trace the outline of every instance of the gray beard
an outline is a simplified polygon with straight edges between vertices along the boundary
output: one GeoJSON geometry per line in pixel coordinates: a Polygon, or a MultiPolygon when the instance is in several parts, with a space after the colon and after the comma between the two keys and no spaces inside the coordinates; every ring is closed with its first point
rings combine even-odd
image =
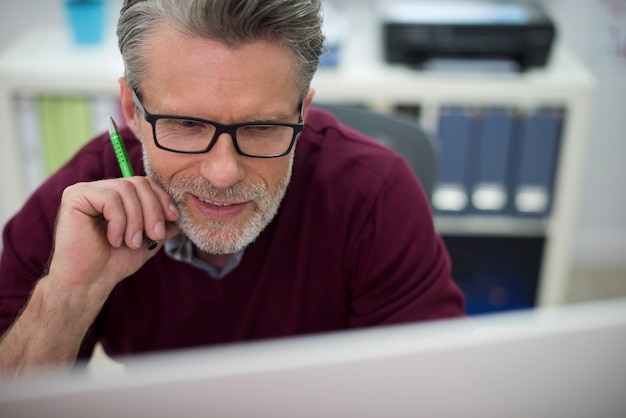
{"type": "Polygon", "coordinates": [[[152,167],[144,150],[143,160],[146,173],[168,193],[176,205],[180,213],[180,217],[177,223],[182,232],[188,237],[199,250],[213,255],[232,254],[243,249],[253,242],[274,218],[284,197],[292,175],[293,159],[293,153],[285,157],[291,159],[288,172],[282,181],[272,191],[265,183],[256,185],[240,183],[226,189],[216,188],[203,178],[195,178],[187,177],[175,179],[168,184],[163,179],[152,167]],[[218,200],[235,201],[239,202],[246,201],[252,202],[254,206],[254,212],[248,219],[232,221],[217,220],[202,218],[192,218],[189,212],[185,198],[189,193],[218,200]]]}

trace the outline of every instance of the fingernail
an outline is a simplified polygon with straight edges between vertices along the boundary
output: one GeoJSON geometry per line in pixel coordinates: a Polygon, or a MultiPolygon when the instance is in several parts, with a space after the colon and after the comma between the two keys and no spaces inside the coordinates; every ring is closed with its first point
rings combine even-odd
{"type": "Polygon", "coordinates": [[[172,214],[179,216],[179,212],[175,204],[170,204],[169,208],[172,214]]]}
{"type": "Polygon", "coordinates": [[[138,232],[133,236],[132,241],[133,245],[137,248],[141,247],[143,243],[143,234],[142,232],[138,232]]]}
{"type": "Polygon", "coordinates": [[[154,229],[154,233],[158,236],[156,237],[164,238],[165,236],[165,225],[163,222],[159,222],[155,225],[154,229]]]}

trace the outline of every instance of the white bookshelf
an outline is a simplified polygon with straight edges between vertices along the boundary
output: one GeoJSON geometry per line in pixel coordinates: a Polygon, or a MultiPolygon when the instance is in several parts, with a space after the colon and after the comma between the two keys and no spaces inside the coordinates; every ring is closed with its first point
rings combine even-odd
{"type": "MultiPolygon", "coordinates": [[[[415,105],[421,108],[420,122],[427,131],[435,132],[440,109],[448,105],[491,106],[506,106],[531,109],[552,105],[566,110],[555,182],[553,204],[550,218],[543,221],[521,220],[498,217],[490,219],[470,217],[435,219],[439,231],[466,234],[542,235],[546,237],[537,301],[539,305],[553,305],[563,303],[568,289],[573,250],[572,245],[578,215],[580,175],[587,141],[593,85],[591,75],[567,49],[557,45],[547,68],[518,74],[428,73],[385,64],[381,58],[377,26],[368,9],[355,6],[351,12],[350,30],[343,43],[340,64],[337,68],[321,68],[313,81],[317,100],[327,102],[358,102],[382,110],[388,110],[397,105],[415,105]]],[[[65,29],[44,27],[31,30],[0,55],[0,121],[5,136],[0,161],[0,225],[20,207],[26,198],[17,124],[15,96],[22,93],[101,94],[117,95],[119,89],[117,81],[123,73],[121,58],[114,39],[109,37],[103,45],[90,49],[73,46],[65,29]]]]}

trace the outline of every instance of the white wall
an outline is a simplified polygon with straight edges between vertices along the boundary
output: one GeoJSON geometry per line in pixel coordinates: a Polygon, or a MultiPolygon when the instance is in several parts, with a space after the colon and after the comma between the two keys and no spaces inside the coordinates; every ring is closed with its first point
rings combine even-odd
{"type": "Polygon", "coordinates": [[[31,0],[5,0],[0,2],[0,52],[13,41],[19,37],[21,33],[30,27],[49,24],[59,24],[63,21],[62,10],[60,5],[61,1],[31,0]]]}
{"type": "Polygon", "coordinates": [[[596,87],[586,164],[583,168],[582,199],[580,203],[580,225],[577,233],[576,248],[577,258],[580,264],[626,266],[626,32],[626,0],[542,0],[557,23],[561,39],[571,47],[589,67],[596,79],[596,87]],[[621,43],[622,51],[621,60],[612,51],[617,43],[621,43]],[[608,18],[610,8],[615,8],[614,15],[619,18],[615,21],[608,18]]]}
{"type": "MultiPolygon", "coordinates": [[[[29,28],[38,26],[47,25],[57,26],[66,24],[66,17],[64,9],[65,0],[0,0],[0,52],[29,28]]],[[[108,23],[113,31],[123,0],[106,0],[106,6],[108,10],[108,23]]]]}
{"type": "MultiPolygon", "coordinates": [[[[610,4],[625,6],[626,0],[541,0],[557,22],[560,36],[588,65],[597,79],[597,85],[586,164],[583,169],[582,198],[580,204],[580,222],[575,245],[578,261],[583,264],[606,264],[626,266],[626,163],[626,99],[626,57],[621,64],[608,60],[606,51],[609,29],[602,18],[603,5],[610,4]]],[[[59,25],[65,22],[61,0],[1,0],[0,5],[0,51],[29,27],[39,25],[59,25]]],[[[109,0],[111,31],[122,0],[109,0]]],[[[626,48],[626,26],[622,17],[622,25],[612,32],[613,36],[621,36],[626,48]]]]}

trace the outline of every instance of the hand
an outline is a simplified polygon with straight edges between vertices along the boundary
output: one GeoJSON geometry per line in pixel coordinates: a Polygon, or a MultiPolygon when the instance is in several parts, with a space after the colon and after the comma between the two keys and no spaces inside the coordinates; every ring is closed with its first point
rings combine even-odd
{"type": "Polygon", "coordinates": [[[173,222],[177,220],[179,215],[174,203],[166,192],[152,180],[146,177],[134,177],[75,184],[67,188],[63,194],[56,222],[54,248],[49,269],[49,275],[70,285],[86,286],[103,291],[101,297],[106,297],[117,283],[135,272],[150,258],[160,249],[149,250],[144,234],[150,239],[160,241],[159,246],[166,240],[178,234],[178,228],[173,222]]]}

